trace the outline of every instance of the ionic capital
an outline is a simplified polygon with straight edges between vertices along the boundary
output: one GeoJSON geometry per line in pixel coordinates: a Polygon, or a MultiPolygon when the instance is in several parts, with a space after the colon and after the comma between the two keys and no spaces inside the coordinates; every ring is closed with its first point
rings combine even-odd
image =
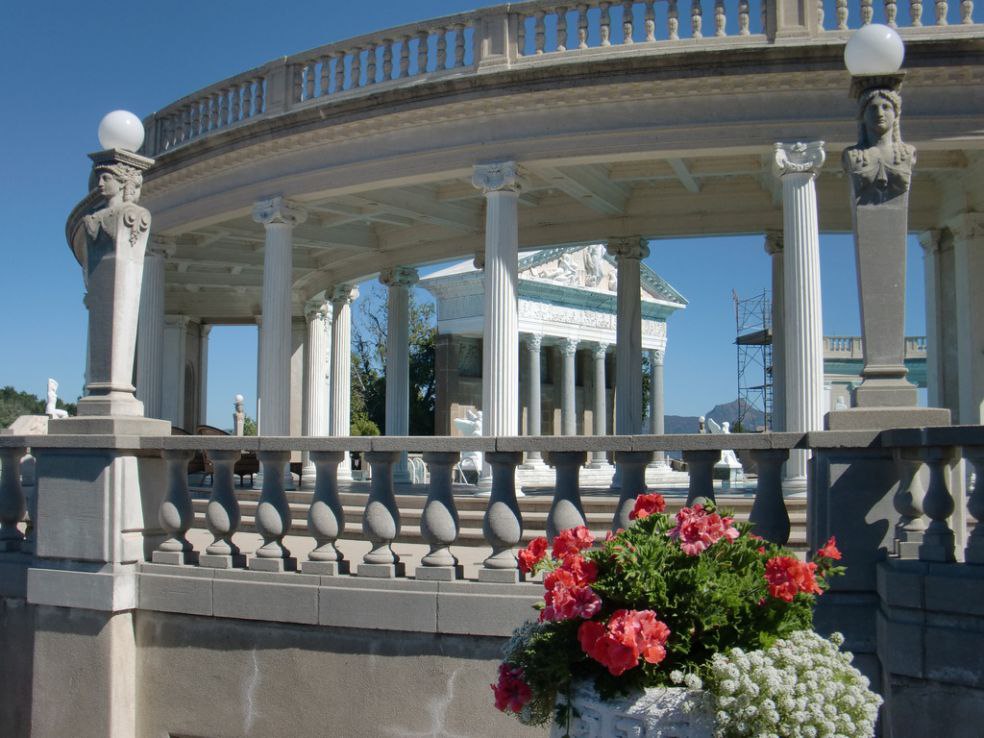
{"type": "Polygon", "coordinates": [[[525,338],[525,340],[527,347],[530,352],[539,352],[541,349],[543,336],[540,334],[528,334],[525,338]]]}
{"type": "Polygon", "coordinates": [[[264,225],[279,224],[284,224],[292,227],[304,222],[307,217],[307,211],[295,203],[279,196],[260,201],[254,204],[252,215],[254,221],[264,225]]]}
{"type": "Polygon", "coordinates": [[[351,284],[344,283],[335,286],[331,293],[331,302],[335,305],[342,305],[351,304],[359,295],[358,288],[351,284]]]}
{"type": "Polygon", "coordinates": [[[941,244],[942,230],[938,229],[932,229],[918,233],[918,240],[922,248],[927,255],[939,251],[941,244]]]}
{"type": "Polygon", "coordinates": [[[624,258],[629,259],[641,260],[647,258],[650,252],[646,238],[638,237],[618,238],[611,238],[607,240],[606,247],[607,253],[620,259],[624,258]]]}
{"type": "Polygon", "coordinates": [[[598,343],[591,348],[592,357],[596,360],[604,359],[607,354],[608,350],[608,344],[602,343],[598,343]]]}
{"type": "Polygon", "coordinates": [[[782,230],[768,230],[765,232],[764,249],[768,255],[773,256],[782,255],[784,246],[784,235],[782,230]]]}
{"type": "Polygon", "coordinates": [[[559,345],[561,354],[566,357],[573,356],[575,355],[579,345],[579,340],[572,338],[563,338],[559,345]]]}
{"type": "Polygon", "coordinates": [[[516,162],[512,161],[475,165],[473,174],[472,183],[476,188],[482,190],[483,194],[498,191],[505,191],[518,192],[521,188],[521,176],[516,162]]]}
{"type": "Polygon", "coordinates": [[[147,247],[146,254],[148,256],[158,257],[166,259],[174,256],[176,252],[177,240],[174,236],[159,234],[151,234],[147,247]]]}
{"type": "Polygon", "coordinates": [[[780,178],[788,174],[808,174],[815,177],[819,174],[826,157],[823,140],[809,143],[799,142],[791,144],[777,143],[774,146],[773,170],[775,175],[780,178]]]}
{"type": "Polygon", "coordinates": [[[399,266],[384,271],[380,273],[379,280],[382,284],[388,287],[409,287],[415,284],[419,281],[419,274],[415,268],[404,266],[399,266]]]}

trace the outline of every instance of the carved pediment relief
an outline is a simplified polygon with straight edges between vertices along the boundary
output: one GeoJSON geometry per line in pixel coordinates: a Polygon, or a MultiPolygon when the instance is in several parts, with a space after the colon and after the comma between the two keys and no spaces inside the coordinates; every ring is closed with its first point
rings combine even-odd
{"type": "Polygon", "coordinates": [[[560,250],[555,258],[531,266],[520,272],[520,278],[531,279],[567,286],[615,293],[617,286],[617,268],[605,258],[605,246],[597,244],[578,249],[560,250]]]}

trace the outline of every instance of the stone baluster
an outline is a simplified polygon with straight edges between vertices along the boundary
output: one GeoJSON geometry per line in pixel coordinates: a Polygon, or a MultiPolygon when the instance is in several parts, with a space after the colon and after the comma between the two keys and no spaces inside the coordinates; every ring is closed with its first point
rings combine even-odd
{"type": "Polygon", "coordinates": [[[837,29],[840,30],[848,30],[848,24],[849,10],[848,7],[848,0],[836,0],[836,6],[837,29]]]}
{"type": "Polygon", "coordinates": [[[206,510],[206,525],[214,538],[199,557],[199,565],[203,567],[224,569],[242,567],[246,564],[245,557],[233,540],[233,536],[238,530],[241,518],[239,504],[234,491],[234,465],[242,456],[239,450],[214,450],[209,452],[209,458],[213,466],[213,480],[211,492],[206,510]]]}
{"type": "Polygon", "coordinates": [[[194,102],[189,107],[189,137],[193,139],[199,135],[201,122],[200,119],[200,102],[194,102]]]}
{"type": "Polygon", "coordinates": [[[629,527],[630,522],[629,515],[634,507],[636,497],[647,490],[645,476],[646,467],[652,460],[653,452],[623,451],[614,451],[614,459],[619,471],[621,483],[620,496],[613,519],[612,531],[629,527]]]}
{"type": "Polygon", "coordinates": [[[919,549],[919,557],[920,561],[951,562],[955,560],[955,536],[947,521],[955,507],[954,500],[948,487],[948,465],[953,455],[952,447],[927,446],[916,449],[917,457],[929,466],[929,484],[923,500],[923,510],[930,520],[919,549]]]}
{"type": "Polygon", "coordinates": [[[239,84],[235,84],[231,89],[231,102],[230,123],[237,123],[241,118],[241,104],[242,86],[239,84]]]}
{"type": "Polygon", "coordinates": [[[455,39],[454,62],[455,67],[460,68],[464,66],[465,56],[465,24],[454,24],[455,39]]]}
{"type": "Polygon", "coordinates": [[[211,97],[206,97],[202,99],[202,133],[205,134],[213,128],[212,100],[211,97]]]}
{"type": "Polygon", "coordinates": [[[383,65],[382,67],[383,81],[388,81],[392,79],[393,73],[393,47],[394,41],[388,38],[383,40],[383,65]]]}
{"type": "Polygon", "coordinates": [[[370,44],[367,48],[366,81],[366,85],[371,85],[377,83],[377,50],[378,48],[376,44],[370,44]]]}
{"type": "Polygon", "coordinates": [[[355,89],[362,86],[362,78],[361,61],[362,47],[355,47],[350,52],[351,57],[350,76],[350,82],[349,89],[355,89]]]}
{"type": "Polygon", "coordinates": [[[689,484],[687,502],[687,506],[692,506],[696,504],[702,504],[707,501],[715,503],[715,494],[713,484],[713,473],[714,465],[720,460],[721,454],[719,450],[691,450],[682,452],[683,461],[687,463],[689,478],[689,484]]]}
{"type": "Polygon", "coordinates": [[[526,34],[526,22],[527,16],[518,13],[517,20],[516,38],[517,48],[517,56],[521,57],[525,55],[526,34]]]}
{"type": "MultiPolygon", "coordinates": [[[[526,339],[529,362],[529,375],[528,380],[529,402],[527,420],[527,436],[540,436],[542,427],[541,410],[541,356],[542,336],[538,334],[530,334],[526,339]]],[[[541,460],[541,453],[538,449],[526,453],[527,463],[535,463],[541,460]]]]}
{"type": "Polygon", "coordinates": [[[965,552],[965,561],[969,564],[984,564],[984,447],[978,446],[965,446],[964,451],[964,457],[973,466],[973,485],[968,495],[967,508],[969,513],[973,516],[977,523],[967,542],[965,552]]]}
{"type": "Polygon", "coordinates": [[[568,8],[565,6],[560,6],[555,10],[556,18],[556,26],[557,40],[556,51],[562,52],[567,50],[568,31],[567,16],[568,8]]]}
{"type": "Polygon", "coordinates": [[[623,45],[630,45],[634,43],[633,35],[634,31],[633,10],[634,0],[623,0],[622,5],[622,23],[623,37],[622,41],[623,45]]]}
{"type": "Polygon", "coordinates": [[[335,576],[349,573],[349,563],[338,549],[335,543],[343,534],[346,524],[344,513],[338,490],[337,473],[339,463],[344,462],[346,454],[342,451],[310,451],[310,458],[315,467],[315,489],[307,519],[309,531],[318,545],[301,565],[302,573],[335,576]]]}
{"type": "Polygon", "coordinates": [[[194,454],[193,450],[163,450],[162,455],[167,467],[167,487],[165,497],[159,509],[158,517],[161,527],[169,535],[152,554],[152,561],[156,563],[178,565],[196,563],[197,559],[192,545],[187,539],[186,535],[193,521],[193,512],[187,480],[187,466],[194,454]]]}
{"type": "Polygon", "coordinates": [[[692,38],[697,39],[703,38],[702,29],[702,10],[700,0],[692,0],[691,7],[691,20],[692,38]]]}
{"type": "Polygon", "coordinates": [[[26,502],[21,483],[21,460],[26,451],[25,447],[0,447],[0,553],[21,551],[24,536],[18,527],[26,512],[26,502]]]}
{"type": "Polygon", "coordinates": [[[296,570],[297,562],[283,544],[283,538],[289,533],[292,518],[285,489],[285,473],[289,473],[290,451],[260,450],[257,454],[261,465],[262,473],[262,489],[255,516],[256,527],[263,540],[263,544],[249,561],[249,568],[255,570],[282,572],[296,570]]]}
{"type": "Polygon", "coordinates": [[[322,55],[319,60],[320,64],[320,85],[319,96],[326,96],[329,92],[331,76],[331,57],[327,55],[322,55]]]}
{"type": "Polygon", "coordinates": [[[788,458],[790,452],[786,449],[754,449],[749,452],[757,466],[758,478],[755,498],[750,514],[750,520],[754,533],[769,541],[783,546],[788,542],[790,531],[790,520],[784,500],[782,488],[782,467],[788,458]]]}
{"type": "Polygon", "coordinates": [[[422,566],[415,570],[416,579],[450,581],[462,578],[463,570],[456,557],[451,553],[450,546],[456,541],[459,530],[459,519],[452,492],[452,468],[460,459],[460,452],[425,452],[422,459],[427,465],[430,479],[428,496],[421,518],[421,535],[431,548],[421,559],[422,566]]]}
{"type": "Polygon", "coordinates": [[[492,549],[491,555],[485,559],[479,573],[479,580],[487,582],[515,583],[520,580],[518,561],[513,549],[521,540],[523,528],[522,516],[517,501],[515,478],[515,470],[523,458],[521,452],[487,452],[484,459],[492,468],[492,487],[488,505],[483,520],[483,536],[492,549]]]}
{"type": "Polygon", "coordinates": [[[578,7],[578,48],[583,49],[588,48],[588,16],[587,14],[588,8],[587,4],[580,4],[578,7]]]}
{"type": "Polygon", "coordinates": [[[935,7],[935,13],[936,25],[941,26],[948,25],[947,17],[948,9],[948,5],[947,0],[937,0],[935,7]]]}
{"type": "Polygon", "coordinates": [[[748,0],[739,0],[738,7],[738,16],[739,36],[745,36],[750,35],[750,10],[748,0]]]}
{"type": "Polygon", "coordinates": [[[306,84],[305,99],[310,100],[315,97],[315,73],[316,61],[311,61],[306,64],[304,68],[305,82],[306,84]]]}
{"type": "Polygon", "coordinates": [[[445,27],[439,27],[436,32],[436,46],[435,71],[439,71],[448,68],[447,47],[447,39],[448,29],[445,27]]]}
{"type": "Polygon", "coordinates": [[[723,0],[716,0],[714,13],[715,15],[715,37],[721,37],[726,36],[726,19],[725,8],[723,0]]]}
{"type": "Polygon", "coordinates": [[[562,531],[587,524],[580,496],[579,483],[579,471],[588,458],[586,452],[566,451],[562,452],[547,452],[546,459],[547,463],[555,468],[555,491],[546,524],[547,539],[551,541],[562,531]]]}
{"type": "Polygon", "coordinates": [[[230,98],[231,92],[230,88],[222,88],[219,93],[220,116],[222,127],[228,127],[232,121],[231,116],[231,100],[230,98]]]}
{"type": "Polygon", "coordinates": [[[895,554],[904,559],[918,559],[918,549],[923,540],[926,527],[923,505],[925,493],[920,475],[922,462],[907,451],[899,450],[895,453],[899,477],[899,483],[893,499],[893,505],[899,517],[895,527],[895,554]]]}
{"type": "MultiPolygon", "coordinates": [[[[920,0],[910,0],[910,10],[911,26],[916,27],[921,27],[923,24],[922,20],[923,4],[920,0]]],[[[847,0],[842,0],[845,4],[847,0]]]]}
{"type": "Polygon", "coordinates": [[[656,40],[655,35],[655,21],[654,0],[647,0],[645,4],[645,18],[644,22],[645,32],[645,40],[648,42],[653,42],[656,40]]]}
{"type": "Polygon", "coordinates": [[[960,8],[961,14],[961,24],[969,25],[974,23],[973,14],[974,4],[972,0],[962,0],[960,8]]]}
{"type": "Polygon", "coordinates": [[[873,0],[861,0],[860,7],[860,14],[862,25],[867,25],[872,22],[873,14],[873,0]]]}
{"type": "Polygon", "coordinates": [[[405,78],[409,76],[410,52],[410,46],[411,36],[404,34],[401,38],[401,44],[398,69],[397,78],[405,78]]]}
{"type": "Polygon", "coordinates": [[[609,7],[610,9],[611,2],[600,2],[599,46],[606,47],[611,45],[610,33],[611,34],[609,7]]]}
{"type": "Polygon", "coordinates": [[[337,50],[334,54],[334,93],[339,93],[344,91],[345,87],[345,52],[337,50]]]}
{"type": "Polygon", "coordinates": [[[418,46],[417,44],[417,74],[420,75],[427,73],[428,63],[428,50],[429,32],[420,29],[417,33],[418,46]]]}
{"type": "Polygon", "coordinates": [[[897,4],[895,0],[885,0],[884,4],[885,20],[886,24],[893,28],[897,28],[897,4]]]}
{"type": "Polygon", "coordinates": [[[535,33],[534,42],[535,46],[534,51],[536,55],[543,55],[545,48],[545,12],[541,9],[535,12],[534,17],[534,29],[535,33]]]}
{"type": "MultiPolygon", "coordinates": [[[[667,17],[668,38],[671,40],[679,40],[679,19],[678,0],[669,0],[668,6],[667,17]]],[[[765,7],[765,2],[762,6],[765,7]]]]}
{"type": "MultiPolygon", "coordinates": [[[[593,420],[594,425],[593,432],[594,436],[605,436],[607,431],[607,399],[606,376],[606,360],[608,344],[600,343],[592,348],[592,355],[594,362],[594,397],[593,420]]],[[[593,451],[592,466],[596,468],[602,468],[606,463],[606,455],[603,450],[593,451]]]]}
{"type": "Polygon", "coordinates": [[[577,434],[576,396],[575,376],[576,362],[576,354],[578,346],[578,339],[566,338],[561,341],[560,348],[562,359],[562,380],[561,417],[562,435],[573,436],[577,434]]]}
{"type": "Polygon", "coordinates": [[[253,114],[259,114],[265,112],[265,105],[264,82],[264,78],[257,78],[255,81],[255,88],[254,105],[253,114]]]}
{"type": "MultiPolygon", "coordinates": [[[[191,135],[190,128],[191,126],[190,121],[191,111],[190,106],[185,106],[181,112],[181,140],[184,141],[189,140],[191,135]]],[[[236,102],[238,106],[238,98],[236,102]]]]}
{"type": "Polygon", "coordinates": [[[370,491],[362,521],[363,534],[370,540],[372,547],[358,567],[358,575],[382,578],[401,577],[405,575],[405,566],[390,546],[399,534],[401,527],[400,516],[393,489],[393,467],[400,458],[400,451],[370,451],[364,455],[371,468],[370,491]]]}

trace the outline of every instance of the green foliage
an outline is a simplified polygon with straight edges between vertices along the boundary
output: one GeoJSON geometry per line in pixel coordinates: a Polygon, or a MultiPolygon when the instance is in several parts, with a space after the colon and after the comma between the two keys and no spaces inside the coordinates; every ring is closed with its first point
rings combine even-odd
{"type": "MultiPolygon", "coordinates": [[[[5,386],[0,391],[0,427],[7,427],[18,417],[22,415],[44,415],[46,402],[31,393],[19,391],[11,386],[5,386]]],[[[75,403],[65,403],[59,398],[56,406],[67,411],[71,415],[77,415],[77,407],[75,403]]]]}
{"type": "Polygon", "coordinates": [[[257,436],[257,425],[255,420],[248,416],[244,417],[243,434],[245,436],[257,436]]]}
{"type": "Polygon", "coordinates": [[[353,413],[351,417],[350,435],[355,436],[377,436],[381,435],[380,429],[363,411],[358,413],[353,413]]]}

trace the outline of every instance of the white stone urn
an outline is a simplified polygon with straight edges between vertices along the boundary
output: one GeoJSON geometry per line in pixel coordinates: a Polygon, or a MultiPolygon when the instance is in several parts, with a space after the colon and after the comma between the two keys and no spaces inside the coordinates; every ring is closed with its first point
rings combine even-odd
{"type": "MultiPolygon", "coordinates": [[[[569,732],[555,723],[552,727],[550,738],[561,738],[567,734],[572,738],[611,738],[615,737],[650,738],[712,738],[714,733],[714,711],[706,692],[679,687],[657,687],[603,701],[590,682],[579,682],[573,687],[572,702],[578,715],[571,720],[569,732]]],[[[566,697],[558,696],[558,701],[564,701],[566,697]]]]}

